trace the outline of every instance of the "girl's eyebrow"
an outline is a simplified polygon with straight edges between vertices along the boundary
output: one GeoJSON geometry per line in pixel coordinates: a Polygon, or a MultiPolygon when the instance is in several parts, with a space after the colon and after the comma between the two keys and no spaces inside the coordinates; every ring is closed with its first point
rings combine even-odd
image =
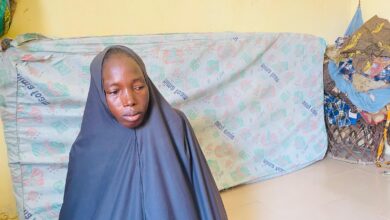
{"type": "MultiPolygon", "coordinates": [[[[146,83],[146,81],[141,77],[134,79],[130,82],[134,83],[137,82],[146,83]]],[[[109,87],[111,87],[118,86],[119,82],[111,82],[113,83],[108,83],[108,85],[105,83],[103,83],[103,87],[105,85],[109,87]]]]}
{"type": "Polygon", "coordinates": [[[114,84],[107,85],[105,88],[103,85],[103,89],[114,89],[118,87],[117,84],[114,83],[114,84]]]}
{"type": "Polygon", "coordinates": [[[145,82],[144,78],[142,77],[138,77],[140,78],[133,79],[132,82],[145,82]]]}

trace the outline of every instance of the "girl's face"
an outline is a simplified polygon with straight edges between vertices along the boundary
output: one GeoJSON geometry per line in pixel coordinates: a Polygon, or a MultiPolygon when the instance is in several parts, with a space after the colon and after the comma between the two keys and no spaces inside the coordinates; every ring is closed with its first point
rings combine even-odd
{"type": "Polygon", "coordinates": [[[128,128],[134,128],[140,125],[143,121],[148,108],[149,98],[149,90],[141,69],[137,63],[131,58],[123,54],[113,54],[105,60],[102,70],[103,86],[107,103],[110,111],[119,123],[128,128]]]}

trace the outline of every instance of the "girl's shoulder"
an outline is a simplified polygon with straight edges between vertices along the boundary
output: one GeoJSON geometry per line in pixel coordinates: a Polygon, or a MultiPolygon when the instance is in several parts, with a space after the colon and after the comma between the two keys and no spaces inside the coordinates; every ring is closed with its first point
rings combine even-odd
{"type": "Polygon", "coordinates": [[[188,120],[186,116],[183,111],[179,110],[180,109],[173,108],[173,109],[180,118],[182,121],[187,122],[188,122],[188,120]]]}

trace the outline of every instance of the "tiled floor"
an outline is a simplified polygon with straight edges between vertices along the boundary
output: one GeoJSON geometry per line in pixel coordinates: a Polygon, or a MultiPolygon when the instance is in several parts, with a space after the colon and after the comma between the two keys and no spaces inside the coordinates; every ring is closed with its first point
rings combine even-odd
{"type": "Polygon", "coordinates": [[[256,183],[238,187],[222,192],[222,196],[227,213],[230,220],[348,220],[390,220],[390,175],[384,175],[384,169],[377,168],[373,165],[360,165],[352,164],[328,158],[323,160],[301,170],[284,176],[256,183]]]}

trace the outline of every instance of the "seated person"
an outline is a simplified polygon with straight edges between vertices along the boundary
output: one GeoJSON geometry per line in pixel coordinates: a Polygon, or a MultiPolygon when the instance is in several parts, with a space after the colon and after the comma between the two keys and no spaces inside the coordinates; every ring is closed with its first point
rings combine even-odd
{"type": "Polygon", "coordinates": [[[135,52],[125,46],[112,46],[99,53],[91,63],[91,78],[90,87],[80,132],[71,149],[63,204],[60,213],[60,220],[122,220],[126,219],[133,220],[149,219],[154,220],[218,220],[227,218],[221,198],[204,156],[189,122],[183,113],[172,108],[155,87],[147,75],[144,63],[135,52]]]}

